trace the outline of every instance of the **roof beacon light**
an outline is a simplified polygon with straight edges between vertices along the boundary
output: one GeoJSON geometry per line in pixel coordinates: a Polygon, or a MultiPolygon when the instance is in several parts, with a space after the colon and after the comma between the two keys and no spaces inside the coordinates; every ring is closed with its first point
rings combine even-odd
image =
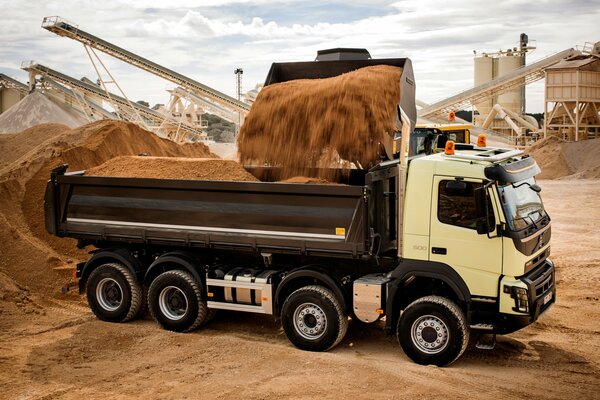
{"type": "Polygon", "coordinates": [[[448,121],[455,121],[456,119],[456,117],[455,112],[451,111],[448,115],[448,121]]]}
{"type": "Polygon", "coordinates": [[[477,142],[477,146],[480,147],[486,147],[487,143],[487,138],[486,134],[479,134],[478,137],[477,142]]]}
{"type": "Polygon", "coordinates": [[[454,155],[455,153],[455,142],[453,141],[447,141],[445,147],[445,154],[448,155],[454,155]]]}

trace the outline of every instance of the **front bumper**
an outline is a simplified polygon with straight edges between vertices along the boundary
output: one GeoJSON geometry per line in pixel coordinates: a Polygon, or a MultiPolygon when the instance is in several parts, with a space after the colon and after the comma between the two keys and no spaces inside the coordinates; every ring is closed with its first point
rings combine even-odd
{"type": "Polygon", "coordinates": [[[513,307],[512,312],[500,312],[498,318],[495,329],[496,333],[504,334],[511,333],[524,327],[536,321],[540,315],[550,308],[556,301],[555,269],[552,260],[546,259],[544,263],[519,279],[525,286],[528,292],[528,312],[524,313],[520,312],[513,307]]]}

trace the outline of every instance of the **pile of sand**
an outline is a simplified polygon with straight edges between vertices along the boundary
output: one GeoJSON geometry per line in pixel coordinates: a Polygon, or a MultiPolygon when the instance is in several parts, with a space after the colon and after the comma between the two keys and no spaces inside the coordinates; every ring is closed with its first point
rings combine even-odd
{"type": "Polygon", "coordinates": [[[214,157],[205,145],[198,143],[180,145],[161,138],[132,123],[106,120],[88,124],[76,129],[70,129],[63,125],[50,124],[40,125],[14,135],[0,135],[0,231],[0,273],[4,273],[19,285],[40,293],[57,294],[62,286],[70,280],[75,263],[89,257],[86,251],[76,249],[76,241],[68,238],[61,239],[46,233],[44,225],[43,194],[51,169],[63,163],[68,163],[71,171],[93,168],[117,156],[145,154],[163,157],[214,157]]]}
{"type": "Polygon", "coordinates": [[[73,128],[78,127],[88,122],[83,116],[73,109],[56,103],[39,91],[34,91],[15,104],[0,116],[0,133],[13,133],[22,131],[40,124],[50,123],[63,124],[73,128]]]}
{"type": "Polygon", "coordinates": [[[530,147],[527,151],[536,160],[542,171],[538,178],[542,179],[575,178],[600,178],[600,143],[600,139],[585,140],[577,142],[567,142],[552,136],[539,141],[530,147]]]}
{"type": "Polygon", "coordinates": [[[384,135],[396,131],[397,107],[400,97],[400,80],[402,69],[395,67],[380,65],[360,69],[338,76],[324,79],[296,80],[266,86],[258,96],[240,131],[238,142],[240,161],[244,164],[283,166],[286,178],[305,174],[306,167],[329,167],[332,161],[341,159],[356,163],[365,168],[378,162],[381,152],[380,143],[384,135]]]}
{"type": "Polygon", "coordinates": [[[237,162],[230,160],[203,158],[150,157],[130,156],[122,156],[111,159],[99,166],[86,171],[86,175],[98,176],[170,179],[215,180],[224,181],[259,181],[253,175],[248,172],[237,162]]]}

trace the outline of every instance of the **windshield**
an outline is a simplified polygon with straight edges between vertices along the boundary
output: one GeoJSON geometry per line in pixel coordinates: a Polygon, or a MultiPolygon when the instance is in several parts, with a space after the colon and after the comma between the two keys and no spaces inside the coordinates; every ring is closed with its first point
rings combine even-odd
{"type": "Polygon", "coordinates": [[[499,191],[507,221],[510,230],[517,231],[525,228],[530,225],[534,224],[546,216],[543,206],[541,198],[538,193],[533,190],[530,185],[535,185],[534,177],[527,180],[503,186],[499,186],[499,191]]]}

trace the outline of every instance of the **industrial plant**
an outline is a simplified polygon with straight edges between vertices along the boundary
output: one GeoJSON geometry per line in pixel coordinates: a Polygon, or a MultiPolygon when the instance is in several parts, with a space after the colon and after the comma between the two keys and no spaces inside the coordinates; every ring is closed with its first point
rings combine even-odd
{"type": "MultiPolygon", "coordinates": [[[[127,49],[58,16],[44,17],[39,30],[50,41],[75,42],[91,74],[81,77],[76,64],[22,60],[23,80],[0,70],[0,382],[2,397],[19,399],[144,398],[311,398],[597,398],[600,390],[600,232],[600,41],[583,42],[549,55],[526,33],[515,32],[516,45],[474,49],[467,87],[434,102],[421,101],[418,57],[399,53],[380,58],[371,48],[321,46],[308,56],[281,63],[275,54],[263,81],[254,83],[250,61],[225,62],[234,95],[215,89],[216,77],[194,78],[144,57],[138,49],[127,49]],[[158,104],[134,99],[129,79],[166,81],[165,89],[146,91],[158,104]],[[115,65],[134,71],[125,81],[115,65]],[[543,100],[533,100],[543,86],[543,100]]],[[[261,21],[210,26],[210,20],[190,9],[183,21],[236,35],[239,28],[272,30],[278,24],[261,21]]],[[[293,26],[312,36],[313,28],[293,26]]],[[[471,52],[460,56],[471,63],[471,52]]]]}

